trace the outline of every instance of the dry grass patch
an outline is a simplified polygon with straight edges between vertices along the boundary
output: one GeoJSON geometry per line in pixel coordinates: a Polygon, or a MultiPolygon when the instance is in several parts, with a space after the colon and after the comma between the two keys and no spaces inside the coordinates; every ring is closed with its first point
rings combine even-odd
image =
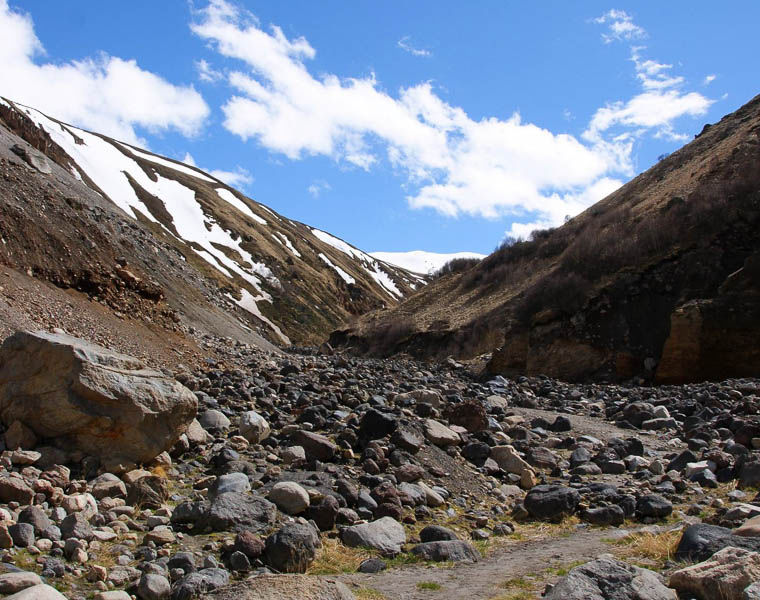
{"type": "Polygon", "coordinates": [[[387,600],[387,597],[376,589],[365,587],[361,587],[353,590],[354,595],[357,600],[387,600]]]}
{"type": "Polygon", "coordinates": [[[566,517],[560,522],[556,523],[540,521],[525,522],[517,524],[514,536],[506,536],[513,539],[530,540],[550,537],[566,537],[572,534],[580,523],[580,519],[575,515],[566,517]]]}
{"type": "Polygon", "coordinates": [[[682,530],[673,530],[657,534],[647,533],[635,533],[612,543],[615,547],[613,552],[617,557],[640,563],[644,566],[658,570],[662,570],[667,562],[673,558],[682,534],[682,530]]]}
{"type": "Polygon", "coordinates": [[[351,548],[342,544],[339,540],[330,538],[322,538],[322,546],[319,550],[315,559],[308,569],[307,573],[313,575],[333,575],[343,573],[355,573],[362,561],[373,556],[370,552],[361,548],[351,548]]]}

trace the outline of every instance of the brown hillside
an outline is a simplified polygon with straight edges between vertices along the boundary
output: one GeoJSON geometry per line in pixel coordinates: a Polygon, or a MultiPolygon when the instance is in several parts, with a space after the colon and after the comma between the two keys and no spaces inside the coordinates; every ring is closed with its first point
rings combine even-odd
{"type": "Polygon", "coordinates": [[[181,334],[196,330],[271,347],[266,341],[279,345],[316,343],[349,317],[394,304],[425,279],[375,259],[336,238],[275,213],[200,170],[59,121],[10,100],[0,99],[0,264],[65,290],[74,290],[126,317],[181,334]]]}
{"type": "Polygon", "coordinates": [[[530,240],[504,245],[487,258],[463,272],[445,275],[393,308],[369,313],[349,328],[334,332],[330,341],[362,353],[383,355],[405,351],[419,358],[440,358],[449,355],[464,359],[491,352],[490,372],[508,374],[545,374],[566,379],[642,377],[672,382],[759,374],[760,351],[756,342],[760,329],[758,262],[760,254],[760,96],[705,130],[692,141],[558,229],[534,232],[530,240]]]}

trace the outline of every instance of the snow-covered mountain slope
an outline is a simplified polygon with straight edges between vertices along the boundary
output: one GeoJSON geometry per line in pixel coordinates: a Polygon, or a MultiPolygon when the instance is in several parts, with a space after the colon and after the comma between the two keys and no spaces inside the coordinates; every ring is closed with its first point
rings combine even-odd
{"type": "MultiPolygon", "coordinates": [[[[60,166],[70,176],[110,203],[164,246],[169,245],[182,262],[218,290],[223,303],[240,307],[266,338],[280,344],[316,342],[333,328],[350,316],[396,303],[425,282],[424,278],[376,258],[327,233],[286,218],[247,197],[202,170],[56,120],[32,108],[0,98],[0,123],[12,134],[16,134],[60,166]]],[[[150,266],[160,272],[165,262],[150,266]]],[[[39,265],[45,271],[52,266],[39,265]]]]}
{"type": "Polygon", "coordinates": [[[412,272],[420,274],[432,274],[453,259],[462,258],[468,258],[483,259],[485,255],[472,252],[444,253],[436,253],[419,250],[406,252],[374,252],[370,253],[373,257],[386,263],[394,265],[412,272]]]}

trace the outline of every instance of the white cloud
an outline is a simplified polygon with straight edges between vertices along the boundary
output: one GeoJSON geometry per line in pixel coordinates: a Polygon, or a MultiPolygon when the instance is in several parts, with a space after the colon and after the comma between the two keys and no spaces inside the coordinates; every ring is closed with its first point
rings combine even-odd
{"type": "Polygon", "coordinates": [[[209,83],[217,82],[223,78],[223,74],[219,71],[214,69],[209,62],[204,59],[194,62],[200,80],[209,83]]]}
{"type": "MultiPolygon", "coordinates": [[[[628,133],[615,132],[619,139],[630,139],[638,137],[651,131],[654,137],[680,142],[688,140],[690,136],[675,131],[673,122],[684,116],[696,117],[705,114],[714,101],[697,92],[685,92],[680,89],[686,81],[682,76],[671,75],[673,65],[642,57],[642,52],[647,49],[642,46],[631,46],[631,60],[634,64],[637,78],[644,90],[629,100],[610,103],[596,111],[582,137],[592,143],[602,139],[602,134],[616,127],[628,128],[628,133]]],[[[625,18],[631,26],[636,27],[628,15],[622,11],[611,11],[594,21],[598,23],[607,23],[613,13],[615,18],[621,19],[625,18]]],[[[633,39],[622,37],[618,39],[633,39]]]]}
{"type": "Polygon", "coordinates": [[[31,16],[10,8],[6,0],[0,0],[0,63],[2,70],[0,81],[0,94],[18,102],[32,106],[57,118],[134,144],[145,145],[134,129],[140,127],[152,132],[173,129],[189,137],[199,132],[210,110],[201,95],[190,86],[176,86],[156,75],[139,67],[136,61],[101,54],[96,57],[61,63],[43,62],[44,48],[35,33],[31,16]]]}
{"type": "Polygon", "coordinates": [[[606,24],[608,27],[608,32],[601,35],[605,43],[610,43],[616,40],[621,41],[629,41],[646,37],[646,31],[642,28],[634,23],[632,16],[622,10],[612,9],[603,15],[593,20],[599,24],[606,24]]]}
{"type": "Polygon", "coordinates": [[[242,167],[237,166],[234,171],[228,171],[216,169],[206,169],[199,167],[190,153],[186,153],[182,160],[186,164],[197,167],[230,186],[237,189],[243,190],[254,181],[249,171],[242,167]]]}
{"type": "Polygon", "coordinates": [[[429,50],[417,48],[411,45],[410,40],[410,36],[404,36],[397,42],[397,46],[407,52],[415,56],[422,57],[430,57],[433,55],[429,50]]]}
{"type": "Polygon", "coordinates": [[[705,77],[703,81],[703,85],[708,85],[713,82],[716,78],[716,74],[710,74],[705,77]]]}
{"type": "Polygon", "coordinates": [[[316,180],[311,183],[307,189],[309,194],[316,198],[320,196],[323,191],[328,191],[332,189],[330,185],[327,181],[323,180],[316,180]]]}
{"type": "MultiPolygon", "coordinates": [[[[368,170],[385,159],[408,180],[408,204],[414,208],[430,208],[449,216],[467,214],[491,218],[508,216],[514,219],[556,224],[595,202],[621,184],[621,176],[633,175],[631,152],[636,136],[657,126],[656,133],[672,131],[671,120],[685,114],[698,114],[701,109],[696,97],[679,93],[672,97],[665,83],[668,65],[641,61],[641,71],[650,82],[661,82],[665,89],[653,87],[634,99],[599,109],[583,139],[553,132],[522,120],[517,113],[505,119],[494,117],[474,120],[463,109],[444,102],[428,81],[401,89],[394,95],[382,89],[374,75],[342,79],[332,74],[312,75],[305,64],[317,53],[304,37],[288,39],[276,25],[264,30],[253,16],[222,0],[214,0],[199,13],[191,29],[225,57],[241,61],[241,66],[226,76],[233,93],[222,107],[225,128],[245,140],[253,139],[266,148],[294,159],[317,154],[368,170]],[[666,111],[646,104],[656,97],[667,102],[666,111]]],[[[634,39],[638,30],[627,15],[617,12],[604,16],[630,25],[614,27],[621,39],[634,39]]]]}
{"type": "Polygon", "coordinates": [[[217,169],[208,171],[210,175],[222,181],[232,187],[243,190],[254,181],[254,179],[248,170],[242,167],[237,166],[234,171],[217,170],[217,169]]]}

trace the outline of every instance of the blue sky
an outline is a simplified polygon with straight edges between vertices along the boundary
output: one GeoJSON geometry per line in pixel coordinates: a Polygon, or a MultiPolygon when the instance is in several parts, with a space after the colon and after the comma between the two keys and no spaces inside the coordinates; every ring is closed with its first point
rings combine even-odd
{"type": "Polygon", "coordinates": [[[693,137],[702,127],[741,106],[758,92],[757,34],[760,3],[736,2],[724,11],[707,2],[538,3],[484,2],[279,2],[176,0],[117,3],[97,1],[0,0],[0,93],[54,116],[216,172],[246,193],[289,217],[329,231],[368,251],[490,252],[506,236],[561,222],[565,214],[576,214],[693,137]]]}

